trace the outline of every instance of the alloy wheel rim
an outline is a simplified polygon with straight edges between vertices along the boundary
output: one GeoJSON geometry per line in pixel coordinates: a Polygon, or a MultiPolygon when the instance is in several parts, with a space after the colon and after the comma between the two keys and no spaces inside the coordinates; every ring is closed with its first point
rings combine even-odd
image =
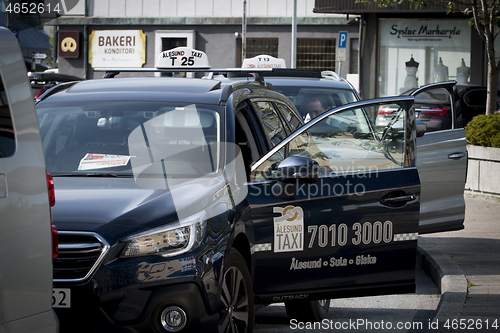
{"type": "Polygon", "coordinates": [[[236,333],[247,332],[249,320],[248,299],[248,289],[241,271],[235,267],[231,267],[225,272],[222,286],[220,310],[219,313],[219,332],[232,332],[236,333]]]}

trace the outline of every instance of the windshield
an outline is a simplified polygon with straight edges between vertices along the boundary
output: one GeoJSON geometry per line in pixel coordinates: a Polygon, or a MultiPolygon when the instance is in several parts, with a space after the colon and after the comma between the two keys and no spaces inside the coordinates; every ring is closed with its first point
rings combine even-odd
{"type": "Polygon", "coordinates": [[[37,108],[46,160],[47,170],[55,176],[109,176],[130,177],[145,174],[180,177],[197,177],[217,173],[221,165],[221,118],[222,110],[221,106],[157,102],[75,102],[67,103],[39,104],[37,108]]]}
{"type": "Polygon", "coordinates": [[[328,110],[339,106],[359,101],[353,91],[347,89],[318,87],[288,86],[280,85],[278,81],[275,82],[272,82],[273,86],[281,93],[289,98],[293,103],[305,121],[309,121],[311,119],[328,110]],[[321,112],[311,113],[311,104],[315,101],[320,101],[321,112]]]}

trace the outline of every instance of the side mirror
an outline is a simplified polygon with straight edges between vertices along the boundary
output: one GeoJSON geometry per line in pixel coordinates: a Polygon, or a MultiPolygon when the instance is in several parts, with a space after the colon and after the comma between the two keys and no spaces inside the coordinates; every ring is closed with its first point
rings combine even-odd
{"type": "Polygon", "coordinates": [[[417,137],[421,137],[426,133],[426,129],[427,125],[424,122],[417,119],[416,122],[416,127],[417,137]]]}
{"type": "Polygon", "coordinates": [[[290,156],[280,163],[278,167],[278,172],[277,172],[279,181],[284,182],[294,182],[296,181],[308,183],[315,183],[319,178],[319,164],[315,161],[309,158],[304,157],[300,156],[290,156]]]}
{"type": "Polygon", "coordinates": [[[312,159],[300,156],[290,156],[280,163],[277,170],[278,182],[273,185],[272,192],[275,198],[282,199],[288,199],[294,197],[294,184],[299,182],[306,183],[314,183],[318,181],[319,177],[319,164],[312,159]]]}

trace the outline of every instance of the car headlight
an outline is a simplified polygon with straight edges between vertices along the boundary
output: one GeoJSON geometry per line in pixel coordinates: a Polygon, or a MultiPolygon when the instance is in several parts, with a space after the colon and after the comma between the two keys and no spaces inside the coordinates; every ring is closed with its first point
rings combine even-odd
{"type": "Polygon", "coordinates": [[[205,233],[206,223],[206,213],[203,211],[179,220],[176,226],[168,225],[155,228],[130,236],[123,240],[127,244],[120,257],[125,258],[136,257],[150,255],[160,255],[166,257],[178,255],[190,251],[199,245],[205,233]]]}

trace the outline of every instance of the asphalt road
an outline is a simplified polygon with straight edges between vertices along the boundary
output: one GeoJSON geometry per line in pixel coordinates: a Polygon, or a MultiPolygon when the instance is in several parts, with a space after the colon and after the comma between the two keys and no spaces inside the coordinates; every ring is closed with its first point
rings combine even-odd
{"type": "Polygon", "coordinates": [[[284,303],[273,304],[257,311],[256,315],[254,332],[356,332],[423,332],[428,329],[436,312],[440,299],[440,294],[435,282],[418,266],[416,272],[416,281],[417,289],[415,294],[408,294],[342,299],[331,300],[330,308],[327,319],[322,321],[315,327],[308,326],[308,323],[302,323],[290,322],[286,314],[284,303]]]}

